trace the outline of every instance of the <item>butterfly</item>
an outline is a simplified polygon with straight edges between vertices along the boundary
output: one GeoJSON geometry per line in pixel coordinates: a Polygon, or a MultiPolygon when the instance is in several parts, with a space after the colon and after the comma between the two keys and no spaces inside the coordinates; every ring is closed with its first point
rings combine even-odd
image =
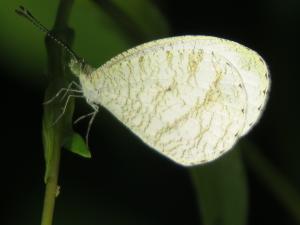
{"type": "Polygon", "coordinates": [[[88,103],[94,110],[90,115],[94,119],[100,106],[105,108],[146,144],[163,155],[179,164],[187,166],[196,165],[212,161],[229,151],[240,138],[248,133],[259,120],[266,105],[270,89],[271,81],[267,65],[261,56],[256,52],[238,43],[217,37],[200,35],[171,37],[153,41],[143,44],[119,54],[98,68],[93,68],[82,60],[65,44],[51,35],[47,29],[43,26],[25,9],[21,8],[18,13],[24,16],[43,30],[68,51],[72,57],[69,64],[70,69],[79,80],[79,85],[72,83],[67,90],[72,90],[82,93],[88,103]],[[77,86],[78,89],[72,89],[72,85],[77,86]]]}

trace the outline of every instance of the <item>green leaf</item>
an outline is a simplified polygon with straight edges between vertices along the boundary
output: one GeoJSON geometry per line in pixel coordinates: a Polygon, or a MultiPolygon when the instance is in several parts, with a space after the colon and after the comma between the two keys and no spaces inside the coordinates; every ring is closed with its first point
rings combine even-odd
{"type": "Polygon", "coordinates": [[[261,152],[264,152],[259,147],[252,143],[246,140],[241,140],[241,146],[245,160],[250,169],[256,174],[258,179],[263,183],[281,204],[287,211],[295,221],[298,224],[300,224],[300,195],[299,191],[285,176],[280,170],[273,165],[271,163],[261,152]]]}
{"type": "Polygon", "coordinates": [[[244,169],[242,162],[241,162],[239,149],[234,149],[219,159],[211,163],[195,167],[189,169],[195,187],[196,195],[202,218],[203,224],[208,225],[245,225],[247,221],[247,187],[244,169]]]}
{"type": "MultiPolygon", "coordinates": [[[[72,131],[72,116],[74,108],[74,101],[75,100],[71,99],[65,111],[63,116],[55,123],[57,119],[62,112],[62,107],[64,107],[64,104],[57,100],[56,100],[49,104],[44,105],[43,124],[42,129],[44,149],[44,154],[46,169],[44,179],[46,183],[53,172],[54,163],[55,163],[58,152],[62,145],[62,141],[66,135],[72,131]]],[[[60,88],[65,86],[64,79],[55,79],[51,82],[46,91],[45,96],[45,101],[49,99],[55,95],[60,88]]]]}
{"type": "MultiPolygon", "coordinates": [[[[63,110],[67,100],[61,101],[62,99],[58,97],[48,104],[44,105],[42,133],[43,135],[44,153],[46,168],[44,179],[47,184],[49,179],[56,179],[58,171],[58,166],[60,159],[60,150],[63,144],[64,137],[72,132],[72,117],[74,109],[74,99],[70,99],[63,113],[63,110]]],[[[46,90],[44,100],[47,101],[57,94],[61,88],[66,87],[68,83],[69,72],[65,69],[66,59],[63,55],[62,49],[57,46],[50,38],[46,38],[46,48],[48,52],[48,73],[51,80],[46,90]]],[[[52,32],[66,42],[70,44],[73,37],[73,33],[70,29],[58,30],[53,29],[52,32]]]]}
{"type": "Polygon", "coordinates": [[[78,133],[74,132],[69,136],[67,137],[65,141],[63,146],[68,150],[85,158],[91,158],[91,154],[89,149],[85,142],[85,141],[78,133]]]}

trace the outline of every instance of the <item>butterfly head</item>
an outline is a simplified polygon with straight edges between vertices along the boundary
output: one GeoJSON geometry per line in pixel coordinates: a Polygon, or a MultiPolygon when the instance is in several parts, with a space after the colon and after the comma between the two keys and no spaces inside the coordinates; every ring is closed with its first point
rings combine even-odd
{"type": "Polygon", "coordinates": [[[72,60],[71,58],[69,65],[70,69],[74,75],[79,76],[87,76],[91,74],[94,70],[94,68],[92,67],[83,60],[85,59],[81,58],[77,59],[78,58],[73,58],[72,60]]]}

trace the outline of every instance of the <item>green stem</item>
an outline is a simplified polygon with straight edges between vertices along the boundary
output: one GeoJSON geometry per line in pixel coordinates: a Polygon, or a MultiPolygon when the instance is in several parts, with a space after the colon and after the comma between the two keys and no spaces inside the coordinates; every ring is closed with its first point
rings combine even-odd
{"type": "Polygon", "coordinates": [[[41,225],[52,225],[54,210],[56,197],[58,193],[59,189],[58,182],[59,169],[60,161],[61,149],[59,143],[56,141],[53,146],[53,153],[52,158],[53,156],[52,163],[52,168],[48,176],[46,186],[43,209],[41,225]]]}
{"type": "MultiPolygon", "coordinates": [[[[45,180],[46,184],[43,209],[41,221],[41,225],[52,225],[56,198],[58,194],[59,188],[58,183],[61,149],[66,133],[71,129],[71,120],[74,106],[74,102],[71,102],[63,117],[54,126],[53,123],[61,111],[61,103],[53,103],[45,105],[43,119],[43,139],[44,143],[46,167],[45,180]]],[[[51,81],[45,95],[46,100],[59,90],[64,84],[66,76],[65,69],[66,60],[61,48],[55,44],[52,40],[46,38],[46,44],[48,52],[48,63],[49,73],[51,81]]],[[[52,30],[53,32],[58,34],[63,39],[70,39],[68,33],[70,31],[67,26],[67,22],[69,17],[73,0],[61,0],[58,9],[55,24],[52,30]]]]}

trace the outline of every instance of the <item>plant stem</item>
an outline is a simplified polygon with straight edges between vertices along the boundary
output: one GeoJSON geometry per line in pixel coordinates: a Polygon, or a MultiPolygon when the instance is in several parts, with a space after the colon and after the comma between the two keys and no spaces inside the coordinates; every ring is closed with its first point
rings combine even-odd
{"type": "Polygon", "coordinates": [[[53,146],[53,154],[51,171],[47,179],[46,188],[45,192],[43,209],[41,225],[52,225],[56,197],[58,193],[58,189],[59,187],[57,183],[58,181],[59,169],[60,161],[61,149],[58,142],[56,141],[53,146]]]}
{"type": "MultiPolygon", "coordinates": [[[[71,128],[71,122],[74,104],[74,102],[71,102],[63,117],[53,126],[53,122],[57,116],[61,111],[61,104],[56,103],[45,105],[43,119],[43,139],[44,143],[46,167],[45,180],[46,184],[43,209],[41,221],[41,225],[52,225],[56,198],[58,194],[59,188],[58,183],[61,149],[65,136],[71,128]]],[[[59,90],[64,83],[66,77],[65,68],[66,60],[61,48],[55,44],[52,40],[46,38],[46,44],[48,55],[48,68],[51,81],[44,98],[47,99],[59,90]]],[[[56,33],[64,39],[70,39],[69,28],[67,27],[67,23],[70,13],[73,0],[61,0],[59,4],[54,27],[51,32],[56,33]]]]}

